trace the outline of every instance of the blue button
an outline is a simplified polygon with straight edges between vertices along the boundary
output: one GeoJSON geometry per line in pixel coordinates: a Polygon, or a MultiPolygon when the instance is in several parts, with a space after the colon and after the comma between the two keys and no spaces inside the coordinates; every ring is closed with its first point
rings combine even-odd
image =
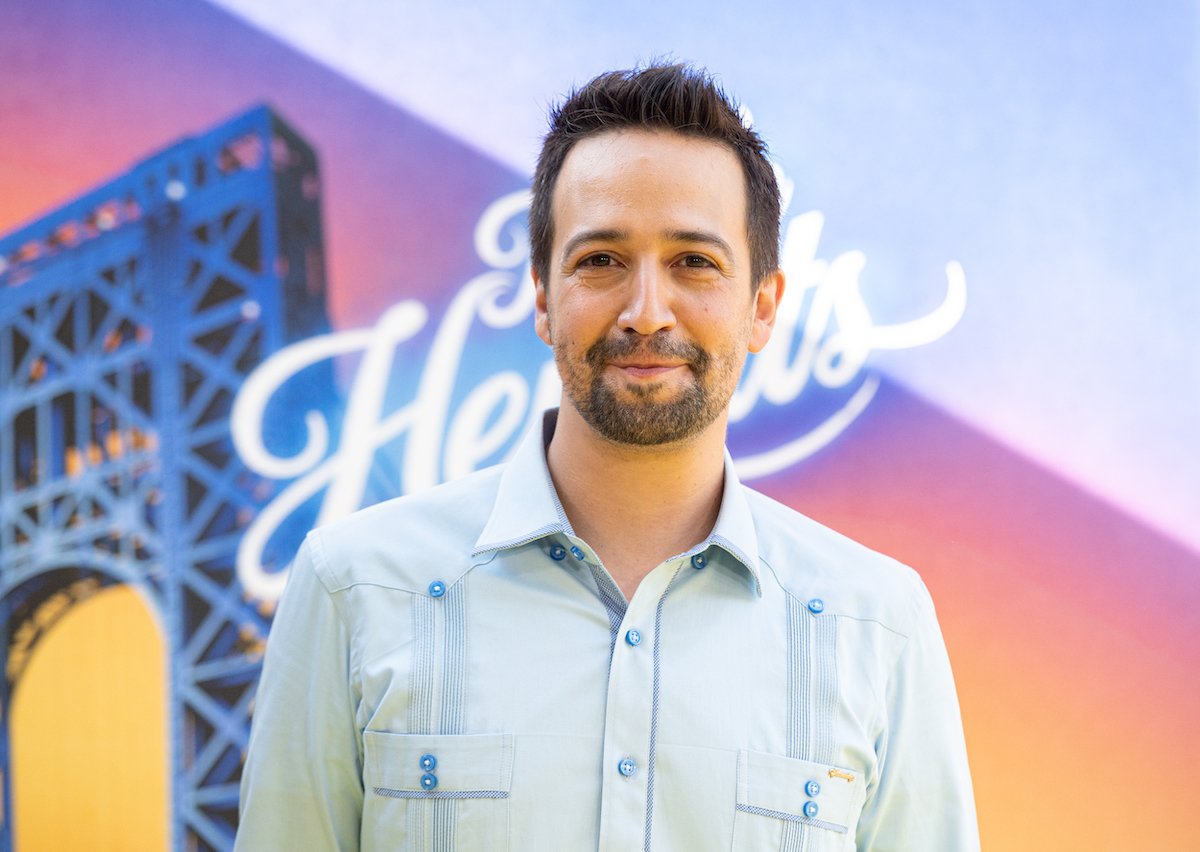
{"type": "Polygon", "coordinates": [[[628,644],[632,646],[637,646],[642,642],[642,637],[639,630],[633,629],[629,629],[625,635],[625,639],[628,644]]]}
{"type": "Polygon", "coordinates": [[[432,790],[437,786],[438,780],[434,774],[427,772],[422,775],[420,781],[421,785],[424,790],[432,790]]]}
{"type": "Polygon", "coordinates": [[[814,780],[809,780],[805,786],[805,792],[810,797],[816,797],[820,792],[820,784],[814,780]]]}
{"type": "Polygon", "coordinates": [[[695,569],[703,569],[707,564],[707,559],[703,554],[699,553],[691,556],[691,563],[695,569]]]}
{"type": "Polygon", "coordinates": [[[419,762],[420,768],[427,771],[427,772],[436,768],[438,763],[436,757],[432,754],[427,754],[421,755],[419,762]]]}
{"type": "Polygon", "coordinates": [[[585,555],[581,548],[577,546],[571,546],[570,552],[574,555],[577,560],[585,560],[585,555]]]}
{"type": "Polygon", "coordinates": [[[818,805],[812,800],[805,802],[803,808],[803,812],[806,817],[812,818],[816,816],[819,810],[818,805]]]}
{"type": "Polygon", "coordinates": [[[435,581],[429,584],[428,589],[429,594],[434,598],[438,598],[444,595],[446,591],[446,585],[441,581],[435,581]]]}
{"type": "Polygon", "coordinates": [[[633,759],[626,757],[619,761],[618,766],[618,770],[621,775],[625,777],[631,777],[636,774],[637,768],[637,764],[633,759]]]}
{"type": "Polygon", "coordinates": [[[823,600],[819,598],[814,598],[808,602],[807,607],[812,613],[817,614],[821,613],[824,609],[825,606],[823,600]]]}
{"type": "Polygon", "coordinates": [[[561,544],[555,544],[550,547],[549,553],[550,557],[556,561],[560,561],[564,559],[567,551],[561,544]]]}

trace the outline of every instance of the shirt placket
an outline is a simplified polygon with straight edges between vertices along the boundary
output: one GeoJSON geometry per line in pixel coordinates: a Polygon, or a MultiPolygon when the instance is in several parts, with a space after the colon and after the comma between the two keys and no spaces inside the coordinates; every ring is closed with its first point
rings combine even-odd
{"type": "Polygon", "coordinates": [[[600,851],[648,848],[651,835],[654,764],[654,733],[658,708],[655,702],[657,669],[662,662],[657,658],[662,627],[661,608],[682,560],[672,559],[656,567],[641,583],[617,627],[608,679],[603,750],[600,851]]]}

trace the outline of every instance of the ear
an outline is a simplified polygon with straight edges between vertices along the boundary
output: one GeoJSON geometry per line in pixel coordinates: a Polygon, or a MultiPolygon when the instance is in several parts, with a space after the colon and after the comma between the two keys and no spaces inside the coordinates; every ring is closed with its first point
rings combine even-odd
{"type": "Polygon", "coordinates": [[[769,340],[775,323],[779,304],[785,290],[785,277],[782,270],[777,269],[763,278],[754,296],[754,317],[748,345],[749,352],[755,353],[760,352],[769,340]]]}
{"type": "Polygon", "coordinates": [[[545,284],[540,278],[537,271],[531,268],[531,275],[535,288],[535,330],[539,338],[548,345],[553,345],[547,303],[547,296],[545,284]]]}

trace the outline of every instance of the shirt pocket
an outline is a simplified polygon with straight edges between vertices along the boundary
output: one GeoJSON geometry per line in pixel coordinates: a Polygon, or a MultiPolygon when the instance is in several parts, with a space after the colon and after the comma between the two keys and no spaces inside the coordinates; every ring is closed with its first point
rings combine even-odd
{"type": "Polygon", "coordinates": [[[509,849],[509,800],[513,771],[514,737],[509,734],[439,735],[399,734],[369,730],[364,732],[364,801],[362,821],[362,849],[415,850],[493,849],[502,851],[509,849]]]}
{"type": "Polygon", "coordinates": [[[853,850],[856,825],[865,799],[865,784],[860,771],[750,750],[740,750],[738,754],[736,803],[733,849],[737,852],[749,850],[853,850]]]}

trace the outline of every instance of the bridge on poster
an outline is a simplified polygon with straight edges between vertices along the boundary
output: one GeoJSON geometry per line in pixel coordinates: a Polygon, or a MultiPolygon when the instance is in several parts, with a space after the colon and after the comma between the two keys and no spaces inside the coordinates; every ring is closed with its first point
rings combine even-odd
{"type": "MultiPolygon", "coordinates": [[[[150,666],[117,665],[115,682],[99,686],[94,705],[69,708],[72,713],[102,713],[139,686],[126,678],[156,679],[163,705],[144,709],[164,733],[163,801],[158,821],[171,848],[226,849],[232,845],[240,777],[254,693],[271,611],[242,592],[233,564],[240,533],[280,487],[247,471],[234,452],[228,420],[234,395],[247,374],[274,350],[327,328],[317,161],[310,146],[269,109],[260,107],[149,158],[118,178],[0,240],[0,663],[0,766],[4,767],[0,847],[19,849],[48,827],[36,807],[38,784],[50,781],[59,792],[54,821],[84,823],[88,815],[61,806],[71,777],[104,784],[82,766],[40,761],[31,775],[20,751],[43,734],[21,729],[20,715],[50,712],[22,701],[23,682],[65,628],[122,589],[128,600],[108,616],[140,601],[148,618],[100,626],[100,644],[132,653],[118,638],[134,622],[153,626],[136,635],[150,666]]],[[[289,392],[334,401],[329,370],[297,383],[289,392]]]]}

